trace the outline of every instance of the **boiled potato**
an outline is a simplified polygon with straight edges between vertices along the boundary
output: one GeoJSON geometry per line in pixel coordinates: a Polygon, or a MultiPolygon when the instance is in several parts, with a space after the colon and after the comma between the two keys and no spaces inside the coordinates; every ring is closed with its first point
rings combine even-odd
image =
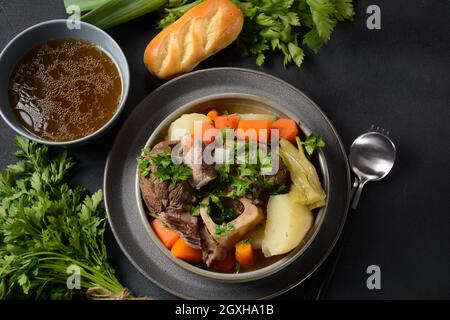
{"type": "Polygon", "coordinates": [[[244,113],[246,114],[241,114],[239,115],[241,120],[268,120],[272,122],[273,122],[276,120],[276,116],[275,115],[267,114],[262,114],[248,113],[244,113]]]}
{"type": "Polygon", "coordinates": [[[283,254],[290,251],[299,245],[312,226],[314,221],[313,213],[305,206],[293,201],[289,194],[270,196],[267,208],[267,219],[264,234],[264,238],[262,242],[262,250],[265,257],[283,254]]]}
{"type": "Polygon", "coordinates": [[[200,125],[200,130],[203,124],[211,124],[212,122],[206,115],[197,113],[192,113],[190,114],[185,114],[180,117],[171,123],[168,132],[168,140],[182,140],[187,134],[192,135],[194,134],[194,127],[197,120],[200,125]]]}

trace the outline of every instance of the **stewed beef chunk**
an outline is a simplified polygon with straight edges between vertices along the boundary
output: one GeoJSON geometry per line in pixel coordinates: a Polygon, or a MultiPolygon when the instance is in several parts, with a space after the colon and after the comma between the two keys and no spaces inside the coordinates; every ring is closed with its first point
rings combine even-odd
{"type": "Polygon", "coordinates": [[[213,261],[219,261],[224,259],[228,251],[215,240],[213,238],[206,227],[204,226],[202,229],[200,234],[202,239],[202,259],[205,264],[209,267],[213,261]]]}
{"type": "Polygon", "coordinates": [[[203,147],[195,146],[189,150],[185,157],[186,163],[191,169],[192,173],[191,184],[194,188],[199,189],[204,186],[217,177],[217,172],[214,164],[206,164],[202,157],[202,153],[203,147]],[[202,148],[202,150],[196,150],[196,148],[202,148]]]}
{"type": "Polygon", "coordinates": [[[157,217],[165,208],[168,204],[169,192],[169,183],[160,181],[152,175],[145,178],[141,177],[139,182],[142,196],[151,216],[157,217]]]}
{"type": "Polygon", "coordinates": [[[164,152],[171,152],[173,146],[174,146],[179,142],[177,141],[161,141],[154,146],[149,153],[150,156],[164,152]]]}
{"type": "MultiPolygon", "coordinates": [[[[142,197],[149,210],[150,215],[157,217],[169,206],[176,208],[181,208],[183,204],[196,202],[191,185],[187,182],[181,182],[174,185],[167,181],[161,181],[155,177],[156,168],[152,165],[150,168],[150,173],[145,177],[140,177],[139,181],[142,197]]],[[[154,146],[149,153],[148,157],[164,152],[171,152],[173,146],[177,144],[177,141],[162,141],[154,146]]]]}
{"type": "Polygon", "coordinates": [[[284,184],[285,185],[289,183],[290,179],[290,174],[288,169],[280,157],[279,166],[277,173],[272,177],[274,184],[280,185],[284,184]]]}
{"type": "Polygon", "coordinates": [[[160,216],[163,222],[167,224],[171,228],[190,246],[196,249],[201,249],[201,241],[199,229],[199,219],[193,216],[184,209],[180,208],[167,207],[164,212],[161,212],[160,216]]]}
{"type": "Polygon", "coordinates": [[[186,204],[190,204],[195,203],[196,199],[195,195],[194,195],[192,187],[190,185],[187,181],[177,183],[176,185],[171,184],[169,188],[169,207],[179,208],[186,204]]]}

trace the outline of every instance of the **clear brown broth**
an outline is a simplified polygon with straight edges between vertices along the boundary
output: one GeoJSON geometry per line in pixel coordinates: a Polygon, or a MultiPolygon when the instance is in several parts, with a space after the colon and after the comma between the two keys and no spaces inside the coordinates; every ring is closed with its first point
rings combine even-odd
{"type": "Polygon", "coordinates": [[[12,74],[9,85],[9,101],[17,118],[25,128],[34,134],[46,140],[57,141],[70,141],[84,137],[98,130],[108,122],[116,112],[121,98],[122,90],[121,78],[117,67],[110,57],[100,48],[93,43],[85,40],[65,38],[52,40],[42,44],[31,50],[21,59],[12,74]]]}

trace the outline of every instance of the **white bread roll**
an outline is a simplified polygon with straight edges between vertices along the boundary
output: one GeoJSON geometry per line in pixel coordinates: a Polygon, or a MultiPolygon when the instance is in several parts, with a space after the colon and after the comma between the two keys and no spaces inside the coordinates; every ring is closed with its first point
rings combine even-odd
{"type": "Polygon", "coordinates": [[[226,47],[236,39],[243,27],[243,15],[240,9],[229,0],[207,0],[192,8],[171,25],[159,33],[148,45],[144,53],[144,63],[149,71],[161,79],[167,79],[193,70],[199,63],[215,53],[226,47]]]}

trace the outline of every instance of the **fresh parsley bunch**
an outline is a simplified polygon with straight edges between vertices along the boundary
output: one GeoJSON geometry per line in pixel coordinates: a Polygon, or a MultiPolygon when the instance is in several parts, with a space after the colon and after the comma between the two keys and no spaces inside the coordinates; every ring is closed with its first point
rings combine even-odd
{"type": "MultiPolygon", "coordinates": [[[[352,0],[232,0],[243,12],[245,21],[243,29],[237,40],[238,49],[243,56],[256,55],[256,65],[262,65],[265,61],[267,52],[274,51],[281,51],[284,55],[284,65],[294,62],[299,68],[305,56],[303,48],[307,47],[316,53],[329,40],[334,29],[339,21],[348,20],[352,21],[355,14],[352,0]]],[[[202,2],[204,0],[169,0],[162,12],[162,19],[158,22],[159,27],[163,28],[171,24],[192,7],[202,2]]]]}
{"type": "Polygon", "coordinates": [[[67,173],[75,164],[72,158],[65,152],[50,158],[47,146],[41,146],[22,137],[16,137],[16,143],[19,148],[15,155],[22,159],[0,173],[0,299],[69,299],[75,294],[100,292],[112,298],[123,294],[125,290],[116,277],[107,259],[107,254],[103,239],[105,228],[105,212],[99,206],[102,200],[102,190],[88,196],[82,187],[71,188],[66,182],[67,173]],[[69,275],[67,269],[71,265],[76,265],[81,271],[81,287],[84,291],[68,289],[66,282],[69,275]]]}

